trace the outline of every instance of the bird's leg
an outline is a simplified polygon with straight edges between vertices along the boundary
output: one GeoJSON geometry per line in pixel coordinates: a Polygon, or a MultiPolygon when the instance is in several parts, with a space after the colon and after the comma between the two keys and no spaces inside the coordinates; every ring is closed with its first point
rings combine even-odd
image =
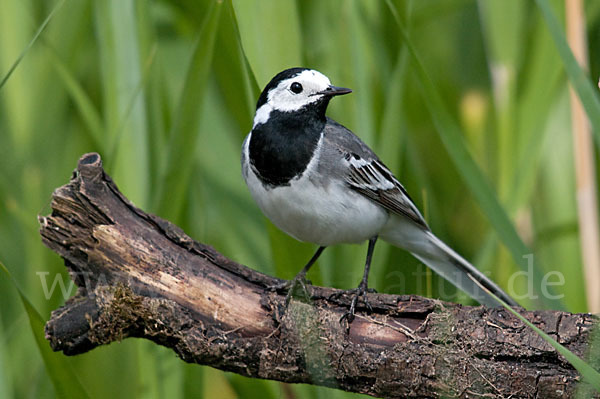
{"type": "Polygon", "coordinates": [[[286,281],[280,284],[269,287],[270,290],[275,291],[287,289],[286,302],[286,306],[289,302],[297,285],[300,284],[304,292],[306,297],[310,297],[308,290],[306,286],[306,275],[309,270],[319,257],[323,251],[326,247],[324,246],[320,246],[310,260],[296,276],[292,280],[286,281]]]}
{"type": "Polygon", "coordinates": [[[343,315],[340,319],[341,324],[345,319],[348,323],[348,326],[354,320],[355,316],[355,311],[358,300],[362,295],[363,301],[369,312],[371,312],[372,308],[369,303],[367,299],[366,294],[368,290],[368,276],[373,253],[376,241],[378,237],[374,236],[369,240],[368,249],[365,265],[363,276],[361,281],[357,289],[353,290],[355,294],[352,300],[349,311],[343,315]]]}

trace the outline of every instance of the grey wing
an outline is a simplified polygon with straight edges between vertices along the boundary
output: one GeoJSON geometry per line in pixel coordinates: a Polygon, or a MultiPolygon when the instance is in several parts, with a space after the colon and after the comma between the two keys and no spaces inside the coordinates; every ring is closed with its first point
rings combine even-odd
{"type": "Polygon", "coordinates": [[[374,201],[391,212],[405,216],[415,223],[429,230],[427,224],[414,203],[402,185],[388,168],[381,162],[373,151],[349,130],[332,120],[328,120],[324,133],[328,147],[337,150],[342,156],[341,176],[351,188],[374,201]]]}

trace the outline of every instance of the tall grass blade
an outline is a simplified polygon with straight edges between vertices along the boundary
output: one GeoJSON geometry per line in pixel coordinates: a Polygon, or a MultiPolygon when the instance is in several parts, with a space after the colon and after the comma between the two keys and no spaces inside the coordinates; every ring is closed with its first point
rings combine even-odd
{"type": "Polygon", "coordinates": [[[515,165],[514,160],[515,150],[519,137],[516,131],[517,83],[518,67],[524,42],[522,38],[527,3],[516,0],[489,0],[478,2],[482,24],[482,30],[491,79],[496,117],[494,119],[496,127],[495,141],[498,161],[496,162],[498,195],[502,200],[507,198],[515,165]]]}
{"type": "Polygon", "coordinates": [[[233,390],[239,398],[256,399],[276,399],[281,396],[275,394],[271,388],[274,384],[273,382],[256,379],[251,379],[235,374],[227,375],[228,382],[233,390]]]}
{"type": "Polygon", "coordinates": [[[136,13],[134,0],[108,0],[93,3],[96,26],[100,66],[102,77],[104,125],[107,133],[105,139],[108,143],[108,153],[103,155],[106,160],[105,164],[114,179],[119,182],[125,194],[138,206],[147,207],[148,203],[149,183],[148,167],[149,161],[148,153],[147,122],[145,111],[145,95],[140,95],[139,88],[143,79],[143,69],[140,54],[139,34],[135,28],[136,13]]]}
{"type": "Polygon", "coordinates": [[[82,118],[86,126],[92,140],[95,148],[102,152],[107,150],[105,142],[102,120],[100,115],[93,102],[71,71],[58,57],[54,52],[50,52],[50,56],[51,63],[65,87],[82,118]]]}
{"type": "Polygon", "coordinates": [[[109,163],[108,161],[106,168],[110,170],[118,157],[122,139],[127,136],[126,130],[128,121],[140,99],[143,89],[147,82],[152,64],[156,53],[156,47],[152,47],[145,62],[138,81],[130,94],[130,98],[125,102],[123,112],[116,125],[112,141],[107,147],[109,163]]]}
{"type": "Polygon", "coordinates": [[[11,274],[10,273],[6,267],[1,261],[0,264],[0,270],[1,270],[10,278],[11,278],[11,274]]]}
{"type": "Polygon", "coordinates": [[[192,169],[192,160],[195,152],[197,139],[200,133],[208,133],[201,129],[200,118],[203,99],[207,86],[214,53],[214,45],[219,23],[220,11],[223,6],[221,2],[214,2],[209,11],[198,34],[192,58],[188,70],[179,103],[167,150],[166,163],[163,170],[156,195],[155,210],[158,214],[175,222],[179,219],[183,207],[186,190],[192,169]]]}
{"type": "Polygon", "coordinates": [[[39,27],[34,35],[31,40],[11,66],[8,71],[5,75],[0,82],[0,91],[19,64],[45,29],[53,17],[55,15],[65,2],[67,0],[59,0],[59,2],[55,5],[51,11],[39,27]]]}
{"type": "MultiPolygon", "coordinates": [[[[592,313],[600,313],[600,292],[597,288],[600,284],[600,230],[598,224],[598,205],[596,175],[596,164],[594,152],[593,139],[585,112],[580,101],[572,87],[570,91],[571,113],[571,120],[574,150],[576,181],[577,209],[579,222],[581,250],[584,270],[586,277],[586,290],[588,311],[592,313]]],[[[588,63],[585,17],[582,0],[572,0],[565,3],[567,18],[567,39],[576,57],[584,69],[588,63]]]]}
{"type": "Polygon", "coordinates": [[[592,125],[597,147],[600,147],[600,101],[596,89],[579,65],[568,45],[565,34],[552,10],[548,0],[535,0],[542,14],[562,60],[570,83],[577,93],[592,125]]]}
{"type": "Polygon", "coordinates": [[[244,52],[233,5],[231,0],[227,0],[224,5],[223,16],[219,28],[216,45],[221,51],[227,53],[229,57],[215,57],[213,70],[216,74],[221,93],[226,103],[228,113],[237,121],[239,129],[239,138],[242,139],[250,130],[257,100],[260,90],[250,69],[244,52]]]}
{"type": "Polygon", "coordinates": [[[287,68],[302,65],[302,58],[299,51],[302,47],[302,41],[296,2],[292,0],[233,0],[233,5],[243,47],[250,66],[261,88],[278,72],[287,68]],[[285,34],[273,34],[273,32],[285,32],[285,34]]]}
{"type": "Polygon", "coordinates": [[[28,317],[32,333],[45,365],[48,374],[54,386],[57,396],[61,398],[90,398],[89,394],[83,386],[78,377],[74,372],[70,364],[66,362],[64,355],[53,352],[45,338],[44,331],[44,320],[29,300],[25,294],[13,279],[10,273],[4,264],[0,261],[0,270],[6,274],[17,290],[28,317]]]}

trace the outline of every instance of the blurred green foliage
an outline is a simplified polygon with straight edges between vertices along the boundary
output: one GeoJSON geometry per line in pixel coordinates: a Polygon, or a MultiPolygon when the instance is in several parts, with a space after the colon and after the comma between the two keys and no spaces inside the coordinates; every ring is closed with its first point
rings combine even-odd
{"type": "MultiPolygon", "coordinates": [[[[235,260],[283,278],[291,278],[309,258],[315,246],[294,241],[273,227],[254,205],[240,175],[239,148],[251,125],[255,102],[261,88],[280,70],[293,66],[310,66],[328,75],[334,84],[354,88],[354,93],[331,103],[329,115],[359,134],[397,174],[438,235],[506,288],[515,271],[528,271],[527,253],[533,255],[534,292],[539,299],[523,298],[520,303],[529,308],[561,307],[574,312],[586,311],[576,207],[567,82],[578,70],[566,69],[556,42],[565,36],[555,29],[551,35],[545,18],[549,9],[560,24],[564,18],[563,1],[538,1],[546,14],[532,2],[516,0],[406,0],[384,1],[334,0],[68,0],[64,1],[2,0],[0,7],[0,81],[15,67],[0,89],[0,258],[12,275],[0,270],[0,398],[104,397],[337,398],[360,397],[330,389],[255,380],[181,362],[171,352],[145,341],[131,339],[72,358],[51,352],[42,337],[41,320],[64,302],[70,283],[61,259],[40,244],[36,215],[48,213],[51,190],[66,183],[81,153],[97,151],[122,192],[141,208],[172,220],[197,240],[208,243],[235,260]],[[562,298],[555,301],[540,291],[541,276],[550,271],[562,272],[564,284],[553,287],[562,298]]],[[[421,294],[469,303],[466,298],[401,250],[378,243],[369,284],[380,292],[421,294]]],[[[315,283],[344,288],[355,288],[361,276],[366,245],[330,247],[308,277],[315,283]]],[[[599,54],[600,1],[585,2],[591,55],[599,54]]],[[[521,296],[530,288],[525,278],[517,278],[514,288],[521,296]]],[[[598,76],[600,61],[591,57],[591,76],[598,76]]],[[[598,97],[587,88],[589,111],[598,97]]]]}

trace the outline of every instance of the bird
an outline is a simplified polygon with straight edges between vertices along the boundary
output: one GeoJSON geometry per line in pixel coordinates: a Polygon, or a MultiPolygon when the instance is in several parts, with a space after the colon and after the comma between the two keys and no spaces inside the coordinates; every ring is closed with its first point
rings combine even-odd
{"type": "Polygon", "coordinates": [[[350,304],[349,311],[340,318],[353,322],[358,301],[361,296],[368,311],[370,306],[367,300],[368,276],[375,245],[379,238],[410,253],[434,271],[483,305],[494,307],[500,304],[487,291],[492,293],[512,307],[518,304],[496,284],[433,234],[419,210],[401,183],[372,150],[354,133],[326,115],[327,106],[333,97],[352,93],[351,89],[332,85],[329,78],[317,70],[300,67],[285,69],[273,77],[259,96],[251,130],[243,142],[241,160],[243,177],[252,197],[266,217],[278,228],[297,240],[318,245],[318,250],[293,280],[276,287],[288,287],[287,303],[295,284],[305,282],[306,274],[326,247],[339,244],[357,244],[369,241],[363,276],[350,304]]]}

